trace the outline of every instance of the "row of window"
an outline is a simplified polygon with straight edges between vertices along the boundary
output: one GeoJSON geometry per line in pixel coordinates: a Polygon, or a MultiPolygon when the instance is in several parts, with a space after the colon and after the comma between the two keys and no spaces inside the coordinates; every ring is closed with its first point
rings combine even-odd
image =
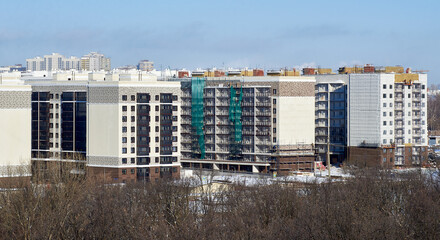
{"type": "MultiPolygon", "coordinates": [[[[383,144],[387,144],[388,140],[387,142],[387,139],[383,139],[383,144]]],[[[422,143],[425,143],[425,138],[422,138],[421,144],[422,143]]],[[[393,139],[390,139],[389,142],[391,144],[394,142],[393,139]]],[[[421,143],[414,139],[413,143],[421,143]]],[[[407,142],[407,143],[411,143],[411,139],[409,138],[407,142]]]]}
{"type": "MultiPolygon", "coordinates": [[[[164,151],[169,151],[171,150],[173,152],[177,152],[177,146],[167,147],[169,146],[164,146],[160,148],[164,151]]],[[[122,154],[126,154],[128,153],[127,150],[129,149],[125,148],[122,148],[122,154]]],[[[133,153],[135,153],[135,147],[132,147],[130,152],[133,153]]],[[[155,147],[155,152],[158,153],[159,151],[159,147],[155,147]]]]}
{"type": "MultiPolygon", "coordinates": [[[[170,140],[174,142],[177,142],[178,140],[178,136],[172,136],[172,138],[170,140]]],[[[128,138],[126,137],[122,137],[122,143],[127,143],[128,138]]],[[[131,137],[131,141],[129,142],[134,143],[136,142],[136,141],[135,137],[131,137]]],[[[159,142],[160,138],[159,137],[155,137],[155,142],[159,142]]],[[[148,141],[150,141],[150,139],[148,136],[148,141]]],[[[275,128],[274,131],[275,133],[275,128]]]]}
{"type": "MultiPolygon", "coordinates": [[[[383,121],[383,126],[387,126],[387,121],[383,121]]],[[[392,126],[393,125],[393,121],[389,121],[389,125],[392,126]]],[[[423,123],[420,125],[425,125],[425,121],[420,122],[423,123]]],[[[411,121],[408,121],[408,125],[411,125],[411,121]]],[[[404,121],[402,121],[402,122],[404,126],[404,121]]]]}
{"type": "MultiPolygon", "coordinates": [[[[383,84],[383,89],[387,89],[387,85],[385,84],[383,84]]],[[[389,89],[393,89],[393,85],[389,85],[389,89]]],[[[420,86],[423,88],[421,89],[425,89],[425,85],[420,86]]],[[[408,85],[408,89],[411,89],[411,85],[408,85]]],[[[415,85],[414,87],[416,88],[415,85]]]]}
{"type": "MultiPolygon", "coordinates": [[[[383,98],[386,98],[387,96],[388,95],[384,93],[383,96],[383,98]]],[[[393,98],[393,94],[389,94],[389,98],[393,98]]],[[[411,98],[411,93],[408,93],[408,98],[411,98]]],[[[422,98],[425,98],[425,94],[422,94],[422,98]]],[[[404,97],[403,93],[402,96],[403,97],[404,97]]]]}
{"type": "MultiPolygon", "coordinates": [[[[122,106],[122,110],[123,112],[127,112],[128,107],[126,106],[122,106]]],[[[177,111],[177,106],[172,106],[172,111],[177,111]]],[[[159,111],[159,107],[157,104],[155,107],[155,111],[159,111]]],[[[135,110],[135,106],[131,106],[131,111],[134,112],[135,110]]]]}
{"type": "MultiPolygon", "coordinates": [[[[126,95],[122,95],[122,101],[128,101],[128,96],[126,95]]],[[[175,95],[172,95],[171,99],[174,101],[177,101],[178,99],[179,98],[175,95]]],[[[130,97],[131,101],[136,101],[136,97],[135,95],[131,95],[130,97]]],[[[155,100],[158,101],[160,100],[160,96],[159,95],[155,95],[155,100]]],[[[168,95],[169,94],[165,94],[161,96],[164,98],[165,99],[168,95]]],[[[166,100],[168,100],[167,98],[166,100]]]]}

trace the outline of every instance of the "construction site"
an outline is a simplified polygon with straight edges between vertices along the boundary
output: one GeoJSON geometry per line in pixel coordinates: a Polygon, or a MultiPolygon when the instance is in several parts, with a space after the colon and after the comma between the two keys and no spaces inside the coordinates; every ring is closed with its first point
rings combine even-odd
{"type": "Polygon", "coordinates": [[[314,127],[305,128],[290,124],[297,119],[299,124],[314,120],[314,84],[313,79],[302,77],[292,71],[281,71],[276,75],[262,76],[262,71],[256,70],[248,71],[244,70],[224,72],[216,71],[207,71],[193,72],[191,78],[181,78],[182,99],[181,104],[181,137],[182,168],[198,168],[237,172],[286,174],[297,171],[314,171],[315,152],[313,146],[314,136],[314,127]],[[298,111],[289,111],[294,105],[298,111]]]}

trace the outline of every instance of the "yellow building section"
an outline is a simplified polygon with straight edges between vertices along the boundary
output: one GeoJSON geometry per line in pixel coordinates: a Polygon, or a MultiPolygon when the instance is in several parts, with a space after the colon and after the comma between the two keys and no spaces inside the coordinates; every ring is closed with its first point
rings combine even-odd
{"type": "Polygon", "coordinates": [[[285,71],[283,76],[300,76],[300,72],[298,71],[289,70],[285,71]]]}
{"type": "Polygon", "coordinates": [[[341,74],[359,73],[363,73],[364,70],[363,67],[359,66],[354,66],[356,67],[343,67],[339,68],[338,72],[341,74]]]}
{"type": "Polygon", "coordinates": [[[397,83],[401,83],[410,84],[414,81],[418,81],[419,79],[419,74],[404,73],[402,74],[395,74],[395,82],[397,83]]]}
{"type": "Polygon", "coordinates": [[[332,74],[332,69],[330,68],[319,68],[317,69],[318,73],[319,74],[332,74]]]}
{"type": "Polygon", "coordinates": [[[386,67],[385,68],[385,72],[388,73],[394,72],[395,73],[404,73],[404,68],[400,66],[388,66],[386,67]]]}
{"type": "Polygon", "coordinates": [[[253,76],[253,71],[251,68],[250,70],[246,69],[247,70],[241,70],[241,75],[244,76],[253,76]]]}

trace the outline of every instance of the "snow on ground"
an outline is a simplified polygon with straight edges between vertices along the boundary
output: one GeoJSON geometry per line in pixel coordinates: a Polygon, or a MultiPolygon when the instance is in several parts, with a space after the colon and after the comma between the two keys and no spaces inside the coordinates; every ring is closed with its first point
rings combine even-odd
{"type": "MultiPolygon", "coordinates": [[[[243,184],[249,186],[260,184],[270,184],[278,182],[292,182],[315,183],[320,183],[328,181],[328,170],[318,171],[314,173],[302,173],[301,175],[279,176],[275,177],[268,175],[240,173],[236,173],[215,171],[201,171],[189,169],[182,169],[181,174],[182,178],[192,178],[201,179],[202,183],[205,184],[211,182],[219,182],[238,183],[243,184]]],[[[351,176],[343,171],[341,168],[335,167],[331,167],[330,171],[331,171],[330,175],[336,179],[346,178],[351,176]]]]}

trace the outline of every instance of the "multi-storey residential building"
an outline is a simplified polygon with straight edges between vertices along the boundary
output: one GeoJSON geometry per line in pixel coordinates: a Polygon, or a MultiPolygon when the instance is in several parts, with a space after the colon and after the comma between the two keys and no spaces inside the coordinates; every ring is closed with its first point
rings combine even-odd
{"type": "Polygon", "coordinates": [[[314,87],[315,81],[313,77],[290,77],[276,76],[240,77],[241,72],[230,72],[227,77],[204,77],[205,72],[193,72],[193,79],[180,79],[182,86],[182,141],[182,167],[197,167],[234,171],[258,172],[265,173],[271,171],[282,173],[298,170],[313,170],[314,154],[312,148],[314,141],[314,125],[309,123],[314,122],[314,87]]]}
{"type": "Polygon", "coordinates": [[[316,147],[321,159],[325,159],[328,147],[329,147],[331,158],[345,159],[347,155],[350,162],[362,165],[381,165],[387,167],[394,167],[420,165],[427,160],[427,110],[426,106],[427,98],[427,74],[404,73],[403,67],[375,67],[368,65],[364,67],[341,68],[338,74],[316,75],[317,82],[316,91],[316,147]],[[338,117],[346,114],[343,120],[338,117]],[[346,145],[345,151],[341,148],[346,145]],[[345,140],[346,144],[341,144],[345,140]]]}
{"type": "Polygon", "coordinates": [[[140,61],[139,61],[138,65],[138,69],[142,71],[150,71],[154,70],[154,62],[147,60],[142,60],[140,61]]]}
{"type": "Polygon", "coordinates": [[[1,73],[0,76],[0,159],[0,186],[4,179],[13,180],[16,178],[30,177],[31,151],[31,104],[30,100],[31,96],[31,87],[25,85],[19,79],[20,72],[14,72],[12,73],[1,73]]]}
{"type": "Polygon", "coordinates": [[[32,160],[34,174],[40,174],[50,169],[53,164],[70,164],[76,173],[84,173],[87,167],[87,175],[109,182],[151,181],[163,177],[179,177],[180,171],[180,116],[180,84],[176,82],[158,82],[155,77],[145,74],[141,75],[136,73],[89,73],[84,81],[80,74],[64,73],[55,73],[52,79],[47,79],[27,77],[26,83],[32,85],[32,160]]]}
{"type": "Polygon", "coordinates": [[[426,95],[427,87],[427,74],[421,74],[403,73],[403,70],[397,73],[350,74],[348,90],[349,107],[348,108],[348,122],[349,126],[348,139],[348,143],[349,147],[353,147],[353,151],[358,151],[357,146],[377,146],[382,148],[383,153],[381,159],[384,165],[401,166],[418,165],[427,160],[427,147],[428,143],[427,136],[427,99],[426,95]]]}
{"type": "Polygon", "coordinates": [[[26,59],[26,65],[28,71],[47,71],[70,70],[79,70],[80,62],[79,58],[73,57],[67,58],[62,55],[58,53],[53,53],[50,55],[44,55],[43,59],[42,57],[37,57],[30,59],[26,59]]]}
{"type": "Polygon", "coordinates": [[[88,54],[81,57],[81,70],[88,71],[98,71],[102,70],[109,71],[111,70],[111,62],[110,58],[105,57],[104,55],[96,52],[92,52],[88,54]]]}
{"type": "Polygon", "coordinates": [[[348,79],[348,75],[342,74],[328,74],[324,75],[316,75],[315,96],[315,145],[318,156],[318,160],[327,163],[327,152],[330,157],[330,163],[340,163],[346,159],[346,144],[347,146],[346,135],[347,130],[346,125],[346,106],[347,102],[346,95],[346,84],[348,79]]]}

